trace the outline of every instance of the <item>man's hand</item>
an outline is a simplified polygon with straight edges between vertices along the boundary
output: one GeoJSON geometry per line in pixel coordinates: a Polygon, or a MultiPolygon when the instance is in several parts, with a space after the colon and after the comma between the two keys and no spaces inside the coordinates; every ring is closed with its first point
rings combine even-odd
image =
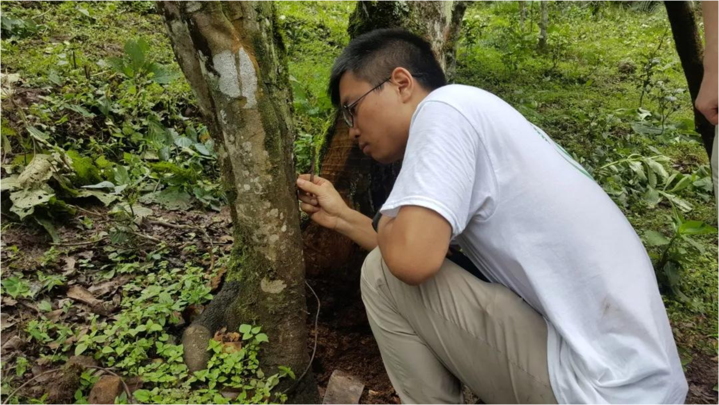
{"type": "Polygon", "coordinates": [[[300,189],[298,197],[301,202],[300,208],[309,215],[312,220],[323,227],[335,230],[341,217],[349,208],[334,187],[331,182],[318,176],[314,177],[313,183],[309,182],[310,174],[304,174],[298,177],[297,184],[300,189]]]}
{"type": "Polygon", "coordinates": [[[717,87],[718,85],[716,72],[706,72],[703,78],[699,93],[697,96],[695,104],[696,108],[704,115],[711,124],[717,125],[718,121],[718,100],[717,87]]]}

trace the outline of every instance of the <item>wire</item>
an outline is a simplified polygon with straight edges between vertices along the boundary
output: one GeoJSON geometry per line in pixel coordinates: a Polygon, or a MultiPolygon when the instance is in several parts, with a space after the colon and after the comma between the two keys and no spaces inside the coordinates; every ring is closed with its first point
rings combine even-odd
{"type": "Polygon", "coordinates": [[[305,283],[311,291],[315,297],[317,301],[317,312],[315,317],[314,328],[315,332],[313,352],[306,368],[302,374],[292,386],[281,393],[283,394],[287,394],[296,388],[305,376],[309,370],[311,366],[316,353],[317,346],[318,340],[318,323],[321,305],[320,300],[318,296],[314,290],[306,280],[305,283]]]}

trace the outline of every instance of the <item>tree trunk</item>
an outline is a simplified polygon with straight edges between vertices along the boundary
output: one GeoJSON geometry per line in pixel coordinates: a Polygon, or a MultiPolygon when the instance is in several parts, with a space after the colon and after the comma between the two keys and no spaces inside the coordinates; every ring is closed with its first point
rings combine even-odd
{"type": "MultiPolygon", "coordinates": [[[[467,2],[443,2],[359,1],[350,17],[348,31],[352,39],[371,30],[383,28],[405,28],[429,41],[441,66],[451,73],[455,63],[455,50],[467,2]]],[[[400,168],[400,164],[382,166],[362,154],[348,135],[348,129],[342,119],[337,116],[333,127],[326,133],[325,149],[322,154],[321,175],[332,182],[351,207],[369,216],[373,216],[387,198],[400,168]]],[[[364,256],[359,247],[350,240],[311,223],[304,231],[305,247],[305,258],[309,275],[330,274],[346,279],[347,288],[357,290],[353,282],[357,278],[364,256]]]]}
{"type": "MultiPolygon", "coordinates": [[[[158,7],[163,14],[177,60],[197,97],[203,120],[219,148],[224,182],[229,199],[233,223],[234,245],[222,290],[199,318],[184,333],[185,360],[190,370],[205,368],[208,360],[207,342],[221,326],[234,331],[243,323],[261,325],[271,340],[263,353],[262,366],[265,373],[274,373],[279,365],[289,366],[299,378],[308,365],[304,271],[292,152],[294,137],[290,107],[292,103],[284,47],[277,32],[274,4],[270,2],[161,2],[158,7]]],[[[296,396],[290,400],[309,403],[317,400],[317,389],[312,377],[304,379],[296,396]]],[[[293,381],[283,381],[276,390],[286,389],[293,381]]]]}
{"type": "MultiPolygon", "coordinates": [[[[703,61],[703,49],[696,22],[696,18],[690,2],[684,1],[664,1],[665,6],[671,27],[676,48],[686,77],[693,107],[700,89],[704,72],[703,61]]],[[[701,135],[706,152],[711,160],[712,143],[715,135],[714,127],[694,106],[695,130],[701,135]]]]}
{"type": "Polygon", "coordinates": [[[524,1],[518,1],[519,12],[520,16],[520,30],[524,31],[523,30],[524,28],[524,24],[526,17],[526,2],[524,1]]]}
{"type": "Polygon", "coordinates": [[[538,46],[541,51],[546,50],[547,46],[547,38],[548,16],[548,1],[540,1],[540,6],[541,16],[539,24],[540,29],[538,46]]]}

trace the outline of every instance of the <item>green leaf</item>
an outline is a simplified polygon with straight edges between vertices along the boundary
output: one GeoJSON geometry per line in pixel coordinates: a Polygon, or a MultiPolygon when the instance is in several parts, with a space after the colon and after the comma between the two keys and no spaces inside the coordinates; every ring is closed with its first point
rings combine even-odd
{"type": "Polygon", "coordinates": [[[191,196],[186,191],[175,188],[168,188],[160,191],[146,194],[140,198],[140,202],[145,203],[157,203],[169,210],[189,210],[192,206],[191,196]]]}
{"type": "Polygon", "coordinates": [[[85,344],[81,343],[77,345],[75,349],[75,355],[78,356],[80,355],[87,350],[88,346],[85,344]]]}
{"type": "Polygon", "coordinates": [[[702,245],[686,235],[682,235],[681,238],[695,248],[702,255],[706,253],[706,249],[702,245]]]}
{"type": "Polygon", "coordinates": [[[263,333],[260,333],[256,335],[255,338],[258,343],[267,342],[269,341],[267,335],[263,333]]]}
{"type": "Polygon", "coordinates": [[[667,178],[668,174],[665,169],[660,163],[653,159],[649,158],[645,158],[644,160],[654,173],[655,173],[663,178],[667,178]]]}
{"type": "Polygon", "coordinates": [[[212,154],[211,153],[204,144],[200,143],[195,143],[194,146],[196,150],[200,153],[205,156],[209,156],[212,154]]]}
{"type": "Polygon", "coordinates": [[[660,233],[652,230],[649,230],[644,232],[645,239],[646,243],[652,246],[663,246],[669,244],[670,240],[660,233]]]}
{"type": "Polygon", "coordinates": [[[175,139],[175,145],[182,148],[183,147],[187,147],[187,148],[191,147],[194,143],[191,139],[187,137],[182,136],[175,139]]]}
{"type": "Polygon", "coordinates": [[[636,122],[631,124],[632,129],[637,133],[641,135],[659,135],[663,132],[661,128],[650,126],[644,123],[636,122]]]}
{"type": "Polygon", "coordinates": [[[245,334],[250,332],[252,328],[251,325],[246,324],[242,324],[239,328],[239,332],[245,334]]]}
{"type": "Polygon", "coordinates": [[[124,46],[125,53],[130,57],[133,67],[136,71],[140,68],[145,64],[145,56],[146,52],[149,47],[144,39],[140,39],[139,41],[128,40],[124,46]]]}
{"type": "Polygon", "coordinates": [[[60,238],[54,225],[49,219],[41,217],[35,216],[34,218],[36,222],[44,228],[48,233],[51,237],[54,243],[60,242],[60,238]]]}
{"type": "Polygon", "coordinates": [[[647,204],[649,208],[654,208],[661,200],[661,198],[658,191],[652,187],[648,187],[646,192],[645,193],[642,198],[647,204]]]}
{"type": "Polygon", "coordinates": [[[49,301],[47,300],[42,300],[44,301],[40,301],[37,305],[38,309],[43,312],[50,312],[52,309],[52,307],[49,301]]]}
{"type": "Polygon", "coordinates": [[[106,206],[108,206],[118,198],[117,196],[106,193],[96,190],[81,190],[78,195],[79,198],[83,198],[92,197],[96,198],[102,202],[106,206]]]}
{"type": "Polygon", "coordinates": [[[261,330],[261,326],[257,326],[257,327],[252,328],[251,333],[254,334],[258,334],[261,330]]]}
{"type": "Polygon", "coordinates": [[[152,63],[148,71],[152,73],[152,80],[159,84],[167,84],[178,78],[179,74],[173,70],[170,66],[160,65],[162,64],[152,63]]]}
{"type": "Polygon", "coordinates": [[[111,182],[107,181],[104,181],[93,185],[89,185],[83,186],[83,188],[90,189],[114,189],[116,185],[111,182]]]}
{"type": "Polygon", "coordinates": [[[88,110],[81,106],[77,105],[70,105],[66,107],[66,108],[76,112],[80,114],[85,118],[93,118],[96,116],[95,114],[88,111],[88,110]]]}
{"type": "Polygon", "coordinates": [[[27,129],[31,136],[43,141],[47,140],[49,137],[49,135],[42,131],[32,126],[28,126],[27,129]]]}
{"type": "Polygon", "coordinates": [[[35,207],[47,203],[54,195],[42,189],[28,190],[24,189],[19,191],[14,192],[9,196],[13,204],[11,211],[16,214],[22,219],[33,213],[35,207]]]}
{"type": "Polygon", "coordinates": [[[139,401],[144,403],[149,401],[150,399],[150,395],[151,395],[149,390],[140,389],[133,392],[133,394],[134,398],[139,401]]]}
{"type": "Polygon", "coordinates": [[[704,223],[700,221],[684,221],[679,227],[677,231],[680,235],[693,235],[716,234],[718,229],[704,223]]]}

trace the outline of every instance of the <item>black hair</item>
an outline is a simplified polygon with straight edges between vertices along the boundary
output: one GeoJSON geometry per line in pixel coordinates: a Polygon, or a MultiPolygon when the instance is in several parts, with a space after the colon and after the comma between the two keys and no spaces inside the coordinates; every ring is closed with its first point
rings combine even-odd
{"type": "Polygon", "coordinates": [[[351,72],[359,78],[367,81],[374,86],[391,76],[393,70],[398,67],[406,68],[422,87],[429,91],[434,90],[447,84],[445,75],[433,52],[429,43],[420,37],[402,29],[380,29],[371,31],[352,40],[335,61],[331,73],[328,91],[333,105],[339,106],[340,102],[339,85],[342,75],[347,72],[351,72]]]}

